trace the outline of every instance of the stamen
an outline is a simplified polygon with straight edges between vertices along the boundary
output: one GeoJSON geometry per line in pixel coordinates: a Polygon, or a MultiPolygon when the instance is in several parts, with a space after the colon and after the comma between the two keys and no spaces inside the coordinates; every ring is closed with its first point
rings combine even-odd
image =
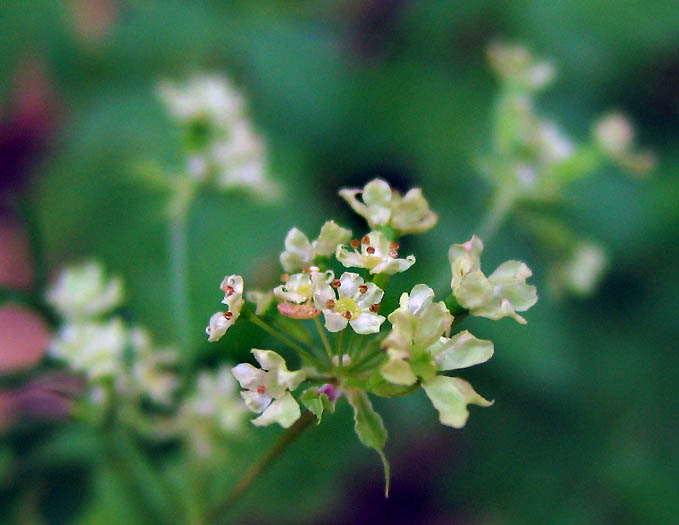
{"type": "Polygon", "coordinates": [[[335,302],[333,299],[328,299],[325,304],[328,309],[334,309],[336,303],[335,302]]]}
{"type": "Polygon", "coordinates": [[[339,288],[341,285],[341,281],[338,279],[336,279],[332,281],[331,285],[336,288],[339,288]]]}
{"type": "Polygon", "coordinates": [[[373,246],[369,246],[366,248],[366,252],[370,255],[373,255],[375,252],[375,248],[373,246]]]}
{"type": "Polygon", "coordinates": [[[311,272],[311,268],[307,266],[308,267],[303,267],[302,269],[303,273],[309,274],[311,272]]]}
{"type": "Polygon", "coordinates": [[[391,250],[391,248],[388,252],[388,255],[393,258],[397,258],[398,254],[399,253],[395,250],[391,250]]]}
{"type": "Polygon", "coordinates": [[[286,283],[287,283],[290,277],[288,273],[282,273],[280,277],[281,282],[286,283]]]}
{"type": "Polygon", "coordinates": [[[380,307],[380,305],[378,304],[372,304],[369,308],[370,311],[374,313],[376,313],[379,311],[380,307]]]}
{"type": "Polygon", "coordinates": [[[266,386],[262,385],[258,385],[256,390],[260,395],[265,393],[266,391],[266,386]]]}
{"type": "Polygon", "coordinates": [[[370,237],[367,235],[366,235],[362,237],[361,242],[363,244],[370,244],[370,237]]]}
{"type": "Polygon", "coordinates": [[[368,290],[368,286],[364,284],[362,285],[360,285],[359,288],[360,293],[365,294],[368,290]]]}
{"type": "Polygon", "coordinates": [[[232,316],[233,318],[233,313],[229,311],[225,312],[223,312],[223,316],[228,320],[231,320],[232,316]]]}
{"type": "Polygon", "coordinates": [[[360,246],[360,241],[357,239],[352,239],[350,242],[350,246],[355,249],[358,249],[360,246]]]}
{"type": "Polygon", "coordinates": [[[389,248],[392,250],[398,250],[399,248],[399,244],[396,242],[392,242],[389,248]]]}
{"type": "Polygon", "coordinates": [[[347,311],[345,311],[343,315],[347,320],[351,320],[352,316],[351,312],[347,311]]]}
{"type": "Polygon", "coordinates": [[[232,286],[228,285],[226,285],[223,289],[223,290],[227,296],[232,296],[235,292],[234,288],[232,286]]]}

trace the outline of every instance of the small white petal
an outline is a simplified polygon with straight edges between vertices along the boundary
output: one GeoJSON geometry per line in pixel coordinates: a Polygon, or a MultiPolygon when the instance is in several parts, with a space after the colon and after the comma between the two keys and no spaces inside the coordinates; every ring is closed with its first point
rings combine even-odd
{"type": "Polygon", "coordinates": [[[370,334],[379,332],[381,324],[385,321],[385,317],[371,312],[362,312],[356,317],[351,319],[349,323],[357,334],[370,334]]]}
{"type": "Polygon", "coordinates": [[[266,426],[274,423],[278,423],[284,428],[289,428],[301,415],[300,407],[291,394],[287,394],[273,402],[259,417],[252,420],[252,423],[257,426],[266,426]]]}
{"type": "Polygon", "coordinates": [[[330,310],[325,309],[323,312],[325,319],[325,327],[328,331],[332,332],[336,332],[340,331],[346,327],[349,321],[341,314],[337,312],[330,310]]]}

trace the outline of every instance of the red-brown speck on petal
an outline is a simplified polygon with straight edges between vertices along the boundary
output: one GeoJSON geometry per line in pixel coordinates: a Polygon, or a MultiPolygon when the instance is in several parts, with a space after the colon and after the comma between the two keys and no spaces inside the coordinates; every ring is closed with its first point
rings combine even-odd
{"type": "Polygon", "coordinates": [[[260,395],[265,393],[266,391],[266,387],[263,385],[259,385],[256,390],[260,395]]]}
{"type": "Polygon", "coordinates": [[[347,311],[342,315],[347,319],[349,320],[353,317],[352,316],[351,312],[347,311]]]}

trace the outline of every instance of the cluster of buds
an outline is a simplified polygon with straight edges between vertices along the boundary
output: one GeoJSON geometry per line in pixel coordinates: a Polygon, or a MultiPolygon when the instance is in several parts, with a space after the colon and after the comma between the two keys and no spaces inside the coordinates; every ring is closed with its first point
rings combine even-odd
{"type": "Polygon", "coordinates": [[[211,183],[219,190],[241,189],[268,200],[278,193],[277,187],[267,174],[266,148],[263,141],[256,133],[246,113],[243,97],[227,79],[221,76],[204,74],[191,77],[182,83],[164,81],[159,84],[157,92],[172,117],[181,127],[184,134],[184,144],[187,154],[186,169],[192,180],[211,183]]]}
{"type": "Polygon", "coordinates": [[[318,237],[312,241],[296,227],[288,232],[280,258],[284,271],[281,284],[269,291],[254,290],[243,293],[243,278],[234,275],[227,277],[222,285],[231,316],[227,320],[221,311],[211,317],[207,331],[210,342],[220,339],[237,318],[248,320],[278,339],[301,368],[290,370],[284,356],[272,350],[252,349],[259,368],[244,362],[231,370],[243,389],[241,394],[249,410],[259,415],[251,421],[259,427],[276,423],[287,429],[301,417],[300,403],[320,420],[325,411],[333,412],[336,401],[345,397],[355,412],[355,429],[361,441],[381,454],[388,478],[388,464],[382,452],[387,433],[368,396],[394,397],[409,394],[421,387],[432,402],[442,424],[460,429],[469,417],[468,405],[491,406],[465,379],[446,375],[451,371],[483,363],[494,354],[493,342],[478,339],[467,331],[455,331],[467,314],[493,319],[510,317],[523,324],[527,321],[516,312],[524,312],[537,302],[536,288],[525,282],[532,275],[526,264],[508,260],[487,277],[481,270],[480,257],[484,246],[476,236],[464,244],[453,244],[448,251],[452,276],[451,287],[438,302],[435,291],[425,284],[417,284],[408,292],[401,292],[399,306],[385,317],[380,309],[392,275],[405,272],[417,261],[413,255],[399,256],[399,240],[405,234],[425,232],[438,221],[419,189],[410,190],[403,197],[383,180],[375,179],[361,189],[342,189],[339,194],[366,220],[369,231],[352,239],[351,232],[332,221],[325,222],[318,237]]]}
{"type": "MultiPolygon", "coordinates": [[[[619,113],[612,113],[601,118],[593,126],[591,136],[580,142],[572,140],[556,123],[539,115],[535,106],[536,94],[548,86],[557,73],[550,62],[535,57],[524,46],[495,43],[488,48],[489,64],[500,80],[501,88],[493,124],[493,144],[482,165],[495,190],[495,200],[501,207],[517,209],[528,201],[557,202],[563,187],[574,181],[591,175],[607,164],[611,163],[633,174],[647,173],[653,167],[654,159],[650,152],[638,151],[634,145],[634,129],[628,119],[619,113]]],[[[552,259],[551,273],[555,289],[583,295],[593,292],[606,265],[604,250],[592,243],[576,237],[566,224],[560,224],[555,228],[549,224],[549,231],[542,231],[540,226],[554,222],[548,211],[542,211],[547,218],[532,219],[526,227],[541,243],[552,259]],[[584,257],[583,245],[595,246],[596,257],[584,257]]]]}

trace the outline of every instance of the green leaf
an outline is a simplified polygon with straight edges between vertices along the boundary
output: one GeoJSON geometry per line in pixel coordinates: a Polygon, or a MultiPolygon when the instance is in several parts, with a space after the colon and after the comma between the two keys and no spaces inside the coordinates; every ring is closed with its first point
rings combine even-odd
{"type": "Polygon", "coordinates": [[[317,417],[317,424],[321,424],[322,417],[325,407],[322,397],[328,398],[324,393],[320,395],[315,387],[313,387],[304,391],[299,398],[301,403],[317,417]]]}
{"type": "Polygon", "coordinates": [[[355,430],[360,440],[365,446],[375,449],[379,454],[383,464],[385,477],[385,497],[389,496],[390,474],[390,467],[383,450],[387,437],[387,432],[380,415],[374,410],[370,401],[366,393],[359,390],[348,390],[345,395],[354,410],[355,430]]]}

